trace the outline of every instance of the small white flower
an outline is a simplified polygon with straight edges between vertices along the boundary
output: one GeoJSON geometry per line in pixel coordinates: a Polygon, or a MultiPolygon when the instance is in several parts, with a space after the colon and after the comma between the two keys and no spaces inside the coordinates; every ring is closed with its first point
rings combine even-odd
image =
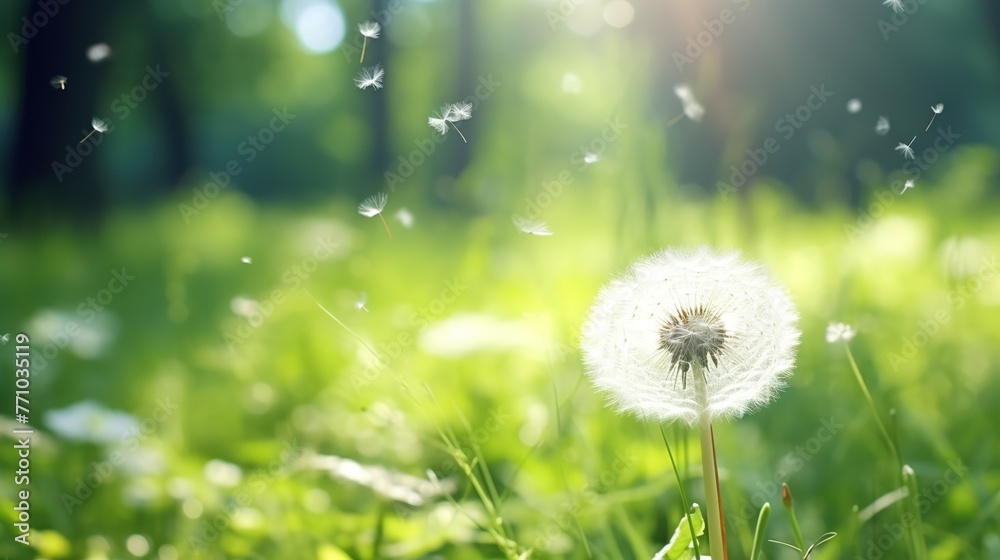
{"type": "Polygon", "coordinates": [[[394,215],[395,219],[401,223],[405,228],[412,228],[414,221],[414,216],[407,208],[403,207],[398,209],[394,215]]]}
{"type": "Polygon", "coordinates": [[[245,264],[252,264],[252,258],[248,256],[245,256],[241,258],[241,262],[245,264]]]}
{"type": "Polygon", "coordinates": [[[826,333],[826,341],[829,343],[834,343],[840,341],[849,341],[854,338],[856,332],[850,325],[843,323],[830,323],[827,328],[826,333]]]}
{"type": "Polygon", "coordinates": [[[90,136],[96,132],[105,133],[109,128],[106,122],[96,117],[92,118],[92,126],[93,130],[78,143],[82,143],[87,140],[90,136]]]}
{"type": "Polygon", "coordinates": [[[937,115],[942,113],[944,109],[943,103],[939,103],[931,107],[933,114],[931,120],[925,129],[925,132],[928,131],[933,122],[937,115]]]}
{"type": "Polygon", "coordinates": [[[358,24],[358,30],[364,38],[363,45],[360,61],[363,64],[366,48],[368,38],[375,39],[379,38],[380,26],[377,22],[366,21],[358,24]]]}
{"type": "Polygon", "coordinates": [[[862,103],[859,99],[853,98],[848,101],[847,107],[847,111],[852,114],[855,114],[861,111],[862,107],[862,103]]]}
{"type": "Polygon", "coordinates": [[[357,87],[363,90],[373,86],[376,90],[383,87],[383,81],[385,70],[378,64],[373,67],[362,68],[354,81],[357,87]]]}
{"type": "Polygon", "coordinates": [[[548,225],[544,222],[540,220],[527,219],[514,214],[512,217],[514,225],[523,232],[531,235],[542,236],[550,236],[554,234],[548,229],[548,225]]]}
{"type": "Polygon", "coordinates": [[[357,299],[354,304],[355,310],[359,311],[363,310],[367,312],[369,311],[366,306],[367,298],[367,294],[364,292],[360,292],[357,299]]]}
{"type": "Polygon", "coordinates": [[[704,116],[705,110],[696,100],[690,87],[685,84],[680,84],[673,89],[675,93],[682,103],[684,114],[690,119],[697,122],[704,116]]]}
{"type": "Polygon", "coordinates": [[[378,215],[384,225],[388,235],[392,237],[391,232],[382,214],[387,203],[388,197],[384,192],[380,192],[365,199],[358,207],[358,213],[366,217],[370,218],[378,215]]]}
{"type": "Polygon", "coordinates": [[[909,144],[905,144],[900,142],[894,150],[903,154],[905,159],[914,159],[914,151],[911,147],[912,143],[915,141],[916,137],[915,135],[909,144]]]}
{"type": "Polygon", "coordinates": [[[438,133],[442,135],[446,134],[449,129],[449,125],[458,132],[463,141],[467,143],[466,139],[462,133],[455,124],[455,122],[470,119],[473,107],[471,103],[465,102],[449,104],[442,108],[440,112],[435,114],[428,118],[428,125],[435,129],[438,133]]]}
{"type": "Polygon", "coordinates": [[[875,132],[879,135],[884,135],[888,133],[890,129],[890,124],[888,118],[881,115],[878,119],[875,129],[875,132]]]}
{"type": "Polygon", "coordinates": [[[582,334],[581,347],[587,374],[593,384],[610,398],[620,412],[630,412],[643,419],[665,422],[680,420],[693,425],[704,419],[737,417],[772,400],[790,374],[800,335],[795,308],[784,288],[773,283],[761,265],[741,258],[738,252],[717,253],[704,246],[696,250],[665,250],[638,261],[602,288],[594,302],[582,334]],[[688,376],[700,376],[689,383],[688,376]]]}
{"type": "Polygon", "coordinates": [[[899,13],[903,12],[904,8],[903,1],[901,0],[884,0],[883,5],[887,6],[892,8],[894,12],[899,13]]]}
{"type": "Polygon", "coordinates": [[[57,75],[50,80],[50,85],[56,89],[65,90],[65,84],[69,81],[65,76],[57,75]]]}
{"type": "Polygon", "coordinates": [[[906,192],[906,190],[913,188],[915,186],[915,182],[913,179],[909,179],[905,181],[903,189],[902,189],[900,194],[902,194],[906,192]]]}

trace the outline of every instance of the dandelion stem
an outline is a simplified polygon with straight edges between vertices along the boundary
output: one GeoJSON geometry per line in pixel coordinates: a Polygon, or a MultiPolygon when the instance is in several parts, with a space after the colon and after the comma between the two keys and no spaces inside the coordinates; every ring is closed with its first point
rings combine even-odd
{"type": "Polygon", "coordinates": [[[933,115],[932,113],[932,118],[931,120],[925,129],[925,132],[929,131],[930,126],[932,125],[936,117],[936,114],[938,113],[934,113],[933,115]]]}
{"type": "Polygon", "coordinates": [[[675,477],[677,481],[679,493],[682,501],[682,509],[685,513],[685,516],[692,539],[692,544],[694,548],[695,556],[700,559],[701,557],[697,537],[690,514],[692,507],[691,503],[687,497],[682,479],[673,456],[663,425],[661,423],[660,429],[668,454],[675,477]]]}
{"type": "Polygon", "coordinates": [[[681,113],[672,119],[667,123],[667,127],[671,127],[681,120],[685,115],[685,114],[686,113],[682,112],[681,113]]]}
{"type": "Polygon", "coordinates": [[[889,433],[879,415],[873,399],[869,390],[859,369],[848,344],[844,341],[844,347],[851,366],[858,382],[863,392],[870,409],[893,456],[898,464],[900,463],[900,457],[889,433]]]}
{"type": "Polygon", "coordinates": [[[366,48],[367,40],[367,36],[365,36],[363,42],[363,47],[360,60],[360,63],[363,63],[366,48]]]}
{"type": "Polygon", "coordinates": [[[464,135],[457,127],[454,123],[454,122],[449,121],[445,121],[447,122],[456,130],[464,142],[467,143],[467,141],[464,135]]]}
{"type": "Polygon", "coordinates": [[[96,132],[96,129],[94,129],[82,139],[79,143],[83,143],[85,141],[92,135],[96,132]]]}
{"type": "Polygon", "coordinates": [[[707,384],[703,368],[695,363],[693,370],[696,398],[700,402],[699,428],[701,440],[701,449],[703,476],[706,500],[706,519],[709,535],[710,555],[713,560],[727,560],[724,526],[722,522],[723,514],[718,477],[716,454],[713,431],[708,411],[707,384]]]}
{"type": "Polygon", "coordinates": [[[385,228],[390,239],[392,238],[392,235],[388,225],[386,221],[380,212],[378,215],[380,218],[385,228]]]}

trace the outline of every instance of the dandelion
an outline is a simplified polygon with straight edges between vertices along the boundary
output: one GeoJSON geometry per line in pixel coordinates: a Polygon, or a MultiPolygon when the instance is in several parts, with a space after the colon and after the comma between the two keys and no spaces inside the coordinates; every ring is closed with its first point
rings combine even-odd
{"type": "Polygon", "coordinates": [[[513,215],[512,217],[514,225],[521,231],[530,235],[543,236],[550,236],[554,233],[550,231],[547,224],[541,220],[527,219],[517,215],[513,215]]]}
{"type": "Polygon", "coordinates": [[[382,222],[390,238],[392,237],[391,232],[386,221],[382,215],[382,213],[387,203],[388,196],[384,193],[380,192],[365,199],[358,207],[358,213],[366,217],[370,218],[378,215],[382,222]]]}
{"type": "Polygon", "coordinates": [[[855,114],[861,111],[862,107],[862,103],[859,99],[853,98],[848,101],[847,106],[847,111],[852,114],[855,114]]]}
{"type": "Polygon", "coordinates": [[[909,159],[914,159],[914,151],[911,147],[912,143],[915,141],[916,137],[915,135],[909,144],[905,144],[900,142],[894,150],[903,154],[904,158],[909,159]]]}
{"type": "Polygon", "coordinates": [[[414,221],[414,216],[407,208],[403,207],[403,208],[398,209],[394,215],[394,218],[402,224],[406,228],[412,228],[414,221]]]}
{"type": "Polygon", "coordinates": [[[843,323],[830,323],[827,328],[826,333],[826,341],[829,343],[834,343],[840,341],[849,341],[854,338],[856,331],[850,325],[843,323]]]}
{"type": "Polygon", "coordinates": [[[60,75],[56,75],[49,82],[52,87],[61,90],[66,90],[65,85],[68,81],[67,77],[60,75]]]}
{"type": "Polygon", "coordinates": [[[435,129],[439,134],[443,135],[447,133],[450,124],[459,134],[463,141],[467,143],[466,139],[462,133],[454,123],[458,121],[467,120],[471,118],[472,104],[467,102],[448,104],[437,114],[428,118],[428,125],[435,129]]]}
{"type": "Polygon", "coordinates": [[[906,180],[900,194],[902,194],[906,192],[906,190],[910,189],[915,187],[915,180],[911,179],[907,179],[909,180],[906,180]]]}
{"type": "Polygon", "coordinates": [[[883,3],[884,6],[887,6],[892,8],[894,12],[898,13],[902,13],[904,9],[903,0],[884,0],[883,3]]]}
{"type": "Polygon", "coordinates": [[[373,86],[377,90],[383,87],[383,81],[385,70],[378,64],[373,67],[362,68],[359,72],[358,76],[353,79],[358,88],[363,90],[373,86]]]}
{"type": "Polygon", "coordinates": [[[931,107],[932,112],[933,112],[931,120],[925,129],[925,133],[927,130],[928,132],[930,127],[933,123],[937,115],[942,113],[944,109],[943,103],[939,103],[931,107]]]}
{"type": "Polygon", "coordinates": [[[671,126],[680,120],[682,116],[686,116],[693,121],[699,122],[704,115],[705,111],[703,107],[695,100],[692,90],[685,84],[680,84],[674,88],[675,95],[680,99],[683,109],[682,113],[669,122],[667,126],[671,126]]]}
{"type": "Polygon", "coordinates": [[[380,25],[376,22],[366,21],[358,24],[359,31],[364,38],[364,39],[360,62],[363,63],[368,38],[375,39],[379,38],[380,30],[381,30],[380,25]]]}
{"type": "Polygon", "coordinates": [[[367,298],[367,294],[364,292],[360,292],[357,299],[354,304],[355,310],[359,311],[363,310],[367,312],[369,311],[366,306],[367,298]]]}
{"type": "Polygon", "coordinates": [[[105,133],[108,129],[108,125],[102,120],[96,117],[92,118],[92,126],[93,130],[82,139],[79,143],[82,143],[88,139],[92,134],[96,132],[105,133]]]}
{"type": "Polygon", "coordinates": [[[663,423],[679,420],[700,428],[706,501],[712,558],[725,558],[721,508],[711,421],[738,417],[771,401],[790,374],[800,335],[797,325],[797,313],[785,290],[772,282],[761,265],[743,260],[736,252],[718,254],[704,246],[696,250],[666,250],[635,262],[626,272],[605,286],[596,297],[582,335],[581,346],[587,375],[619,411],[663,423]]]}
{"type": "Polygon", "coordinates": [[[884,135],[888,133],[890,129],[890,124],[888,118],[880,115],[876,124],[875,131],[878,135],[884,135]]]}

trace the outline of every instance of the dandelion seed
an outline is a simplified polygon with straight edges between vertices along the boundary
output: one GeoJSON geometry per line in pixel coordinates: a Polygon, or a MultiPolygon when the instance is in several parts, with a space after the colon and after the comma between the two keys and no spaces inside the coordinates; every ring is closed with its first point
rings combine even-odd
{"type": "MultiPolygon", "coordinates": [[[[680,99],[683,109],[683,114],[693,121],[699,122],[704,115],[705,111],[703,107],[697,102],[690,87],[685,84],[680,84],[674,88],[675,95],[680,99]]],[[[676,122],[679,118],[679,115],[675,120],[668,124],[676,122]]]]}
{"type": "Polygon", "coordinates": [[[471,118],[472,108],[472,104],[467,102],[449,104],[442,108],[441,111],[428,118],[428,125],[435,129],[439,134],[443,135],[447,133],[449,125],[457,131],[463,140],[463,142],[468,142],[462,133],[454,123],[458,121],[467,120],[471,118]]]}
{"type": "Polygon", "coordinates": [[[108,125],[102,120],[96,117],[92,118],[92,126],[93,130],[82,139],[79,143],[82,143],[87,140],[90,136],[96,132],[105,133],[108,129],[108,125]]]}
{"type": "Polygon", "coordinates": [[[376,90],[383,87],[383,81],[385,70],[378,64],[373,67],[362,68],[354,81],[357,87],[363,90],[373,86],[376,90]]]}
{"type": "Polygon", "coordinates": [[[848,101],[847,107],[847,111],[852,114],[855,114],[861,111],[862,107],[862,103],[859,99],[853,98],[848,101]]]}
{"type": "Polygon", "coordinates": [[[67,77],[60,75],[56,75],[49,82],[52,87],[61,90],[66,90],[65,85],[68,81],[67,77]]]}
{"type": "Polygon", "coordinates": [[[925,129],[925,133],[927,130],[928,132],[930,127],[933,123],[937,115],[942,113],[944,109],[943,103],[939,103],[931,107],[933,114],[931,120],[925,129]]]}
{"type": "Polygon", "coordinates": [[[909,179],[905,181],[903,188],[900,193],[901,194],[905,193],[906,191],[907,190],[915,187],[915,182],[913,179],[909,179]]]}
{"type": "Polygon", "coordinates": [[[875,131],[878,135],[885,135],[889,132],[890,128],[890,124],[888,118],[880,115],[876,124],[875,131]]]}
{"type": "Polygon", "coordinates": [[[909,144],[905,144],[900,142],[894,150],[902,153],[905,159],[914,159],[914,151],[911,147],[912,143],[915,141],[916,137],[915,135],[909,144]]]}
{"type": "Polygon", "coordinates": [[[583,161],[588,164],[592,164],[598,162],[599,158],[596,154],[587,152],[584,156],[583,161]]]}
{"type": "Polygon", "coordinates": [[[367,300],[367,294],[364,292],[360,292],[357,299],[354,304],[355,310],[359,311],[363,310],[367,312],[369,311],[366,306],[367,300]]]}
{"type": "Polygon", "coordinates": [[[0,343],[6,345],[9,340],[10,335],[11,334],[7,333],[1,336],[0,337],[0,343]]]}
{"type": "Polygon", "coordinates": [[[843,323],[830,323],[826,330],[826,341],[829,343],[834,343],[840,341],[850,341],[856,335],[856,331],[850,325],[843,323]]]}
{"type": "Polygon", "coordinates": [[[97,63],[107,58],[111,55],[111,47],[106,43],[98,43],[89,47],[86,52],[87,58],[93,63],[97,63]]]}
{"type": "Polygon", "coordinates": [[[398,209],[394,215],[394,218],[402,224],[406,228],[412,228],[414,221],[414,217],[410,211],[404,207],[399,209],[398,209]]]}
{"type": "Polygon", "coordinates": [[[530,235],[543,236],[550,236],[554,233],[550,231],[547,224],[541,220],[527,219],[514,214],[512,217],[514,225],[521,231],[530,235]]]}
{"type": "Polygon", "coordinates": [[[366,217],[370,218],[378,215],[384,226],[389,237],[393,237],[386,221],[382,215],[382,212],[387,204],[388,196],[384,193],[380,192],[365,199],[358,207],[358,213],[366,217]]]}
{"type": "Polygon", "coordinates": [[[245,264],[252,264],[252,258],[248,256],[245,256],[241,258],[241,262],[245,264]]]}
{"type": "Polygon", "coordinates": [[[892,8],[894,12],[898,13],[902,13],[904,9],[903,0],[884,0],[883,3],[884,6],[887,6],[892,8]]]}
{"type": "Polygon", "coordinates": [[[364,39],[360,62],[363,63],[364,59],[367,42],[368,38],[375,39],[379,38],[380,26],[377,22],[367,21],[358,24],[358,29],[364,39]]]}

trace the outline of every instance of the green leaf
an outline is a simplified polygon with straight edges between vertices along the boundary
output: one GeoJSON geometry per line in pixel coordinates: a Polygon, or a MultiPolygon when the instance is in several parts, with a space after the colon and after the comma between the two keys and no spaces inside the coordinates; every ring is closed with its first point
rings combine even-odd
{"type": "Polygon", "coordinates": [[[691,513],[681,518],[675,531],[669,543],[654,556],[653,560],[686,560],[693,557],[692,540],[693,540],[688,522],[689,515],[691,523],[694,527],[696,537],[704,534],[705,524],[698,505],[693,503],[691,513]]]}
{"type": "Polygon", "coordinates": [[[770,506],[768,502],[765,502],[760,511],[754,538],[750,560],[759,560],[761,557],[761,553],[764,537],[764,532],[770,513],[770,506]]]}

